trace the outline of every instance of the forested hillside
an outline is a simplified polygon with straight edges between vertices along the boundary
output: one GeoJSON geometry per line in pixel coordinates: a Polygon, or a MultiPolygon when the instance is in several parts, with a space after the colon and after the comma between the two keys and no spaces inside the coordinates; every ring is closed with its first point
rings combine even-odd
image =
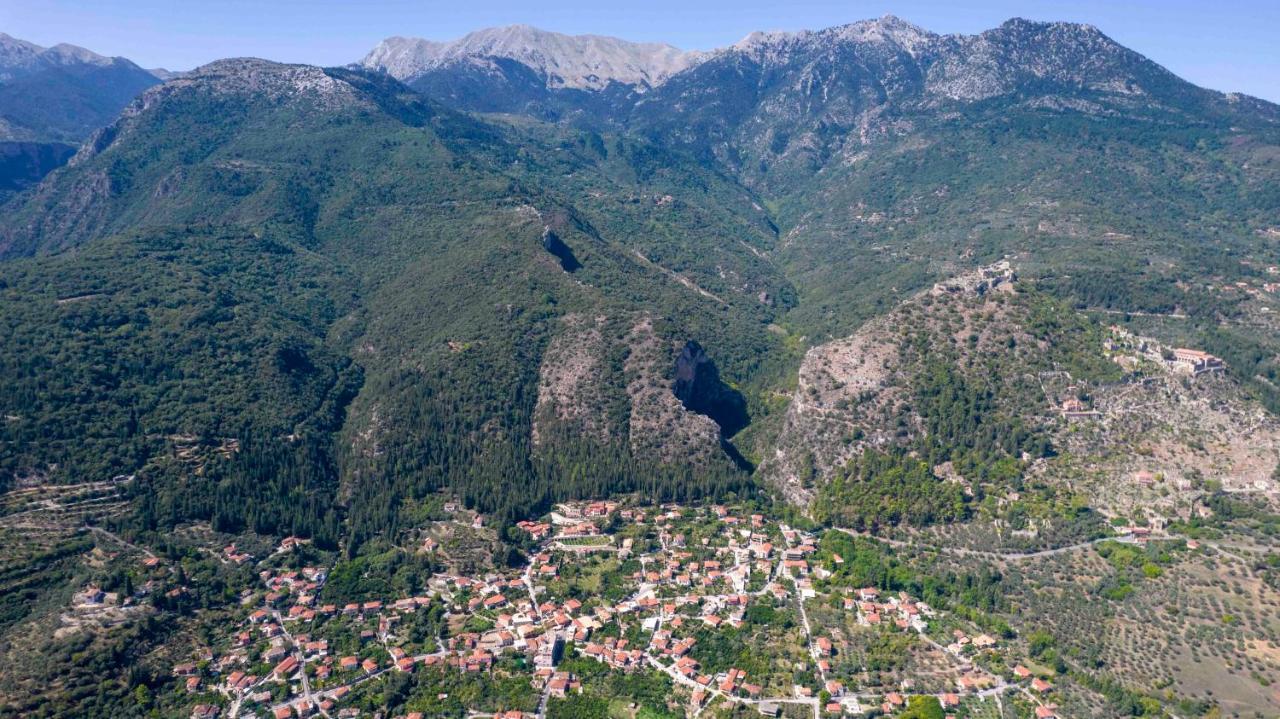
{"type": "Polygon", "coordinates": [[[673,346],[696,339],[737,382],[778,371],[767,359],[779,343],[764,326],[794,300],[794,290],[759,254],[775,240],[770,226],[743,189],[677,156],[632,139],[484,124],[433,104],[380,76],[247,61],[221,63],[150,92],[42,187],[14,204],[4,234],[9,253],[42,254],[4,264],[7,384],[4,464],[7,480],[72,482],[136,473],[137,527],[157,530],[193,519],[211,520],[216,528],[309,536],[335,547],[345,518],[348,547],[394,529],[400,501],[448,487],[479,509],[510,521],[554,499],[638,488],[678,498],[730,491],[749,481],[711,428],[706,463],[690,464],[646,413],[667,412],[662,422],[705,422],[664,390],[648,404],[640,387],[660,386],[675,375],[673,346]],[[599,367],[599,390],[617,397],[620,432],[601,441],[548,427],[536,454],[531,444],[542,352],[572,311],[610,316],[616,365],[599,367]],[[624,361],[632,353],[657,353],[642,365],[624,361]]]}
{"type": "Polygon", "coordinates": [[[12,372],[4,465],[8,481],[140,475],[140,526],[160,529],[194,517],[261,531],[367,538],[394,527],[400,502],[446,486],[508,521],[559,496],[599,495],[656,481],[674,496],[741,487],[756,464],[771,458],[802,349],[844,335],[933,281],[1007,255],[1059,299],[1083,309],[1191,312],[1182,337],[1228,355],[1232,372],[1272,403],[1266,340],[1217,321],[1247,311],[1210,288],[1261,276],[1275,256],[1260,236],[1275,205],[1275,109],[1193,88],[1090,28],[1015,22],[971,39],[937,36],[890,18],[817,33],[762,35],[701,59],[601,115],[585,108],[617,87],[573,88],[585,114],[550,122],[539,113],[482,117],[453,92],[417,94],[382,73],[235,60],[218,62],[148,91],[82,148],[72,164],[8,205],[0,235],[4,264],[12,337],[5,359],[12,372]],[[284,513],[254,509],[245,492],[287,464],[293,491],[320,498],[284,513]],[[679,353],[692,346],[713,385],[705,402],[678,394],[679,353]],[[1124,298],[1097,295],[1101,268],[1123,279],[1124,298]],[[192,459],[215,479],[188,485],[192,459]],[[822,101],[803,98],[805,81],[823,85],[822,101]],[[103,405],[103,412],[75,412],[86,396],[103,405]],[[194,343],[192,351],[169,355],[173,342],[194,343]],[[920,69],[895,76],[894,62],[920,69]]]}

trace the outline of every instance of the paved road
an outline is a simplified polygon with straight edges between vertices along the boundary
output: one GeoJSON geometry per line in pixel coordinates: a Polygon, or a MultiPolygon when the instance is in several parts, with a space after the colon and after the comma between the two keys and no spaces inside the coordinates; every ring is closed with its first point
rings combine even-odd
{"type": "Polygon", "coordinates": [[[1105,537],[1050,549],[1027,552],[998,552],[937,545],[882,537],[862,531],[836,527],[836,530],[852,536],[870,539],[895,547],[921,549],[962,556],[966,556],[1003,561],[1019,561],[1049,557],[1076,551],[1083,548],[1109,541],[1129,542],[1133,540],[1133,534],[1127,534],[1105,537]]]}
{"type": "MultiPolygon", "coordinates": [[[[319,702],[313,696],[306,670],[306,663],[304,655],[293,636],[289,631],[279,611],[272,609],[272,614],[285,637],[294,649],[294,655],[297,661],[303,689],[303,699],[327,718],[329,716],[327,712],[318,706],[319,702]]],[[[291,698],[290,703],[294,703],[297,699],[291,698]]]]}
{"type": "MultiPolygon", "coordinates": [[[[793,587],[793,591],[797,602],[807,642],[810,655],[815,661],[815,667],[818,660],[818,652],[815,646],[810,623],[808,619],[803,595],[798,587],[793,587]]],[[[816,699],[814,699],[813,708],[815,719],[819,719],[820,707],[816,699]]],[[[826,673],[818,667],[821,683],[824,688],[827,680],[826,673]]]]}

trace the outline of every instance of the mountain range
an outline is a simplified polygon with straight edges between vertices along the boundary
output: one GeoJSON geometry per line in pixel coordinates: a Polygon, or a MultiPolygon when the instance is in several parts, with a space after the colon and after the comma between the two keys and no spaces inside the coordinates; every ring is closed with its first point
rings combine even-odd
{"type": "MultiPolygon", "coordinates": [[[[450,43],[389,39],[356,66],[329,69],[245,59],[221,60],[164,82],[125,60],[7,40],[7,81],[102,72],[146,88],[108,125],[91,134],[68,165],[7,204],[0,227],[0,256],[34,274],[58,265],[57,294],[111,299],[98,278],[72,286],[96,248],[197,234],[198,244],[231,234],[245,253],[265,243],[292,261],[322,262],[321,303],[272,343],[317,376],[295,377],[297,398],[271,401],[272,431],[295,434],[307,407],[333,409],[316,388],[358,368],[361,384],[326,425],[337,441],[394,445],[411,423],[387,420],[421,399],[422,385],[404,383],[405,363],[488,399],[450,399],[468,415],[518,387],[529,404],[498,431],[476,414],[465,456],[480,452],[538,473],[538,416],[550,412],[571,442],[601,442],[637,460],[680,468],[682,453],[643,429],[690,416],[684,453],[748,470],[771,452],[775,395],[790,383],[799,347],[845,335],[930,282],[1006,256],[1057,282],[1063,301],[1094,303],[1095,278],[1123,276],[1132,288],[1176,281],[1186,294],[1271,261],[1262,237],[1275,217],[1280,107],[1195,87],[1088,26],[1015,20],[975,36],[935,35],[892,16],[814,32],[754,34],[730,47],[702,54],[591,36],[562,36],[521,26],[482,31],[450,43]],[[650,397],[639,389],[676,365],[658,352],[645,371],[626,363],[605,373],[607,356],[641,356],[651,342],[696,349],[690,363],[712,373],[695,400],[650,397]],[[460,304],[448,316],[419,315],[408,286],[420,286],[460,304]],[[497,306],[491,277],[519,277],[497,306]],[[497,347],[527,358],[498,373],[497,347]],[[572,377],[547,363],[567,351],[572,377]]],[[[157,404],[165,429],[147,436],[217,432],[229,437],[251,428],[224,422],[256,412],[210,394],[206,419],[157,404]]],[[[71,466],[57,443],[30,442],[7,462],[10,473],[71,466]]],[[[226,290],[218,306],[189,312],[231,318],[261,301],[226,290]]],[[[138,410],[159,368],[145,368],[143,381],[109,403],[138,410]]],[[[1241,379],[1267,395],[1271,361],[1258,355],[1241,379]]],[[[1267,342],[1243,332],[1232,340],[1244,352],[1260,352],[1267,342]]],[[[431,484],[458,479],[443,460],[431,469],[431,484]]],[[[128,472],[132,461],[119,458],[96,471],[128,472]]],[[[1165,291],[1140,302],[1189,304],[1165,291]]],[[[33,437],[74,427],[58,418],[60,428],[29,426],[33,437]]],[[[132,341],[159,341],[142,325],[132,341]]],[[[151,273],[146,264],[112,272],[151,273]]],[[[272,370],[253,381],[277,383],[272,370]]],[[[50,411],[66,399],[41,400],[50,411]]]]}
{"type": "MultiPolygon", "coordinates": [[[[961,524],[979,515],[1026,528],[1015,495],[1042,499],[1058,513],[1035,520],[1043,536],[1068,536],[1129,512],[1079,467],[1120,468],[1134,427],[1165,440],[1142,455],[1207,492],[1206,472],[1233,486],[1272,482],[1272,413],[1280,408],[1280,334],[1270,301],[1280,260],[1280,106],[1196,87],[1088,25],[1012,20],[978,35],[938,35],[888,16],[819,31],[757,34],[708,53],[516,26],[480,31],[450,43],[391,37],[357,63],[336,69],[234,57],[161,79],[126,60],[0,38],[0,112],[14,143],[28,143],[0,219],[0,490],[107,482],[120,496],[87,520],[133,537],[162,538],[195,527],[219,536],[300,536],[351,561],[395,548],[432,498],[444,492],[487,517],[515,553],[515,523],[565,500],[634,492],[659,500],[789,501],[809,521],[866,529],[961,524]],[[1163,412],[1086,443],[1063,409],[1137,396],[1163,412]],[[1248,434],[1221,440],[1230,461],[1186,469],[1202,447],[1170,426],[1228,426],[1246,415],[1248,434]],[[1203,384],[1171,378],[1157,347],[1200,347],[1225,361],[1203,384]],[[1114,360],[1122,336],[1162,362],[1139,371],[1114,360]]],[[[131,700],[102,690],[64,713],[106,716],[131,700]]],[[[25,713],[40,712],[43,683],[29,677],[15,692],[25,713]]],[[[0,631],[31,610],[0,611],[0,631]]],[[[45,567],[43,548],[23,560],[45,567]]]]}
{"type": "Polygon", "coordinates": [[[142,91],[160,81],[156,72],[146,70],[123,58],[102,56],[80,47],[64,44],[46,48],[0,33],[0,141],[53,141],[78,143],[92,131],[109,124],[125,105],[142,91]]]}
{"type": "Polygon", "coordinates": [[[128,103],[143,90],[161,81],[155,72],[145,70],[123,58],[108,58],[76,46],[64,44],[46,48],[0,33],[0,197],[36,182],[49,171],[67,161],[77,145],[93,131],[110,123],[128,103]]]}

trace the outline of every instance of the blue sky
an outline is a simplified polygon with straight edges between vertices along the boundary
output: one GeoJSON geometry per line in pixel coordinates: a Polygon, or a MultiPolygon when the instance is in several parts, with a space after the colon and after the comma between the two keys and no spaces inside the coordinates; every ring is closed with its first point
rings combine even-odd
{"type": "Polygon", "coordinates": [[[1280,103],[1280,0],[1083,0],[1068,3],[1037,0],[901,0],[894,2],[807,0],[629,0],[545,0],[539,1],[411,0],[210,0],[196,3],[179,0],[0,0],[0,31],[41,44],[71,42],[105,54],[126,56],[145,66],[184,69],[221,57],[250,55],[285,61],[334,65],[355,61],[382,38],[394,34],[447,40],[485,26],[524,23],[560,32],[614,35],[632,40],[665,41],[683,48],[706,49],[732,43],[753,30],[819,28],[892,13],[932,31],[972,33],[995,26],[1009,17],[1087,22],[1195,83],[1225,91],[1241,91],[1280,103]]]}

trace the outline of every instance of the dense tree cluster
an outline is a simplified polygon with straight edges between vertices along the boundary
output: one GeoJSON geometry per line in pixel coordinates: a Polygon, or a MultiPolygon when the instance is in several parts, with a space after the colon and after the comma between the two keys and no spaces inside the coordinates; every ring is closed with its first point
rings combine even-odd
{"type": "Polygon", "coordinates": [[[822,488],[814,507],[815,516],[821,521],[861,530],[905,523],[919,525],[942,521],[952,521],[965,517],[967,509],[962,489],[958,485],[943,482],[933,475],[929,464],[899,449],[886,452],[867,450],[855,458],[822,488]]]}

